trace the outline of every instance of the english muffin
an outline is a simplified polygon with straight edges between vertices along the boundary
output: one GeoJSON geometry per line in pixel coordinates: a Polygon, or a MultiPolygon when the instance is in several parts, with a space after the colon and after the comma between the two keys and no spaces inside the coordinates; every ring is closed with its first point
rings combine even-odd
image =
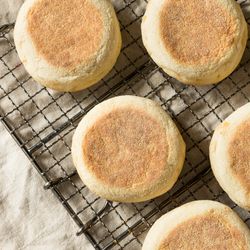
{"type": "Polygon", "coordinates": [[[173,210],[164,215],[157,220],[149,231],[144,242],[142,250],[206,250],[211,249],[249,250],[250,248],[250,233],[248,228],[233,210],[226,206],[218,202],[202,200],[188,203],[173,210]]]}
{"type": "Polygon", "coordinates": [[[158,196],[168,191],[175,183],[182,169],[185,156],[185,144],[176,126],[170,117],[159,105],[148,99],[132,96],[119,96],[103,102],[94,107],[82,120],[79,124],[73,136],[72,149],[72,153],[73,161],[82,180],[88,188],[98,195],[109,200],[124,202],[138,202],[148,200],[158,196]]]}
{"type": "Polygon", "coordinates": [[[115,63],[120,51],[121,45],[121,37],[118,20],[112,4],[107,0],[76,0],[72,1],[66,0],[26,0],[19,11],[14,30],[14,40],[18,54],[23,64],[30,75],[38,82],[47,87],[61,91],[77,91],[88,87],[102,79],[111,69],[115,63]]]}
{"type": "Polygon", "coordinates": [[[216,129],[212,138],[210,146],[210,156],[211,166],[214,174],[219,183],[232,200],[240,206],[250,211],[250,102],[236,111],[227,118],[216,129]]]}
{"type": "Polygon", "coordinates": [[[201,85],[208,84],[217,83],[227,77],[236,67],[239,63],[245,49],[248,36],[247,24],[240,7],[235,0],[215,0],[211,1],[205,0],[185,0],[185,2],[178,0],[150,0],[147,7],[142,23],[142,34],[143,42],[151,57],[166,73],[184,83],[201,85]]]}

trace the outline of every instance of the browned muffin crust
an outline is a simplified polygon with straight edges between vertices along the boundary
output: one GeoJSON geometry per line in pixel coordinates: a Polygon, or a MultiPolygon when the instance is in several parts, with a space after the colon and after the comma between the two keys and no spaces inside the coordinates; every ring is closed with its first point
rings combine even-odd
{"type": "Polygon", "coordinates": [[[162,173],[165,168],[168,155],[168,144],[166,138],[166,130],[157,121],[142,110],[129,108],[118,109],[106,114],[95,123],[87,132],[84,138],[83,151],[85,160],[91,172],[101,181],[111,186],[120,187],[132,187],[144,183],[150,184],[161,177],[162,173]]]}
{"type": "Polygon", "coordinates": [[[103,34],[103,18],[99,10],[88,0],[75,0],[71,1],[67,0],[41,0],[34,4],[34,5],[28,14],[28,32],[37,51],[47,62],[57,67],[73,70],[78,66],[87,63],[98,49],[100,47],[103,34]]]}
{"type": "Polygon", "coordinates": [[[236,35],[236,27],[237,23],[234,17],[221,5],[219,1],[202,0],[187,0],[183,1],[179,0],[165,0],[165,2],[160,15],[160,30],[163,41],[166,48],[177,61],[184,64],[194,65],[201,65],[222,58],[227,50],[232,46],[236,35]]]}
{"type": "Polygon", "coordinates": [[[168,235],[163,241],[159,249],[160,250],[213,250],[211,249],[224,250],[228,249],[235,250],[247,250],[247,245],[246,240],[242,233],[235,227],[230,224],[222,218],[220,214],[217,214],[213,212],[209,212],[206,214],[197,216],[190,219],[182,223],[172,230],[168,235]]]}
{"type": "Polygon", "coordinates": [[[236,176],[239,181],[248,194],[250,193],[250,119],[248,119],[248,120],[239,125],[230,142],[229,148],[230,162],[230,167],[233,172],[234,176],[236,176]]]}

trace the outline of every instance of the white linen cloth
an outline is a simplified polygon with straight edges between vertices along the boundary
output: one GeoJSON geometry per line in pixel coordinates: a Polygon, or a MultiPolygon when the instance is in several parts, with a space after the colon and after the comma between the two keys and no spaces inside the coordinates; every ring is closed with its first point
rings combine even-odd
{"type": "Polygon", "coordinates": [[[46,192],[43,188],[44,182],[29,162],[25,155],[5,129],[1,123],[0,124],[0,206],[0,250],[7,250],[25,249],[30,250],[47,250],[68,249],[72,250],[77,249],[92,250],[92,247],[84,235],[78,237],[74,234],[79,229],[49,189],[46,192]]]}

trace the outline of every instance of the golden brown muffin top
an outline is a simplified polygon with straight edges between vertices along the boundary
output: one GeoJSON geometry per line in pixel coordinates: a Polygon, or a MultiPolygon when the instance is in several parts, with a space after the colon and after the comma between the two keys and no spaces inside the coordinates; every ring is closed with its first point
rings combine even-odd
{"type": "Polygon", "coordinates": [[[230,139],[229,149],[230,163],[230,167],[234,174],[247,192],[248,193],[250,193],[250,119],[248,119],[248,120],[242,123],[237,127],[236,131],[232,137],[231,141],[230,139]]]}
{"type": "Polygon", "coordinates": [[[144,183],[149,184],[159,179],[166,166],[168,154],[168,146],[165,128],[157,121],[145,112],[141,110],[130,108],[122,108],[114,110],[109,113],[102,116],[87,132],[84,138],[83,149],[84,159],[90,171],[101,181],[111,186],[120,187],[132,187],[144,183]]]}
{"type": "Polygon", "coordinates": [[[160,250],[216,250],[225,250],[229,249],[234,250],[247,250],[246,244],[246,240],[243,234],[235,227],[230,224],[219,214],[212,212],[208,212],[207,214],[195,216],[180,224],[173,229],[163,241],[159,249],[160,250]]]}
{"type": "Polygon", "coordinates": [[[233,45],[235,36],[237,23],[234,17],[222,5],[220,1],[202,0],[166,0],[160,14],[160,31],[165,47],[170,53],[174,59],[183,64],[196,65],[201,65],[222,58],[227,50],[233,45]]]}
{"type": "Polygon", "coordinates": [[[28,31],[37,52],[49,63],[57,67],[73,70],[78,66],[87,63],[99,48],[101,44],[103,33],[103,20],[101,12],[88,0],[39,0],[30,10],[28,13],[28,31]]]}

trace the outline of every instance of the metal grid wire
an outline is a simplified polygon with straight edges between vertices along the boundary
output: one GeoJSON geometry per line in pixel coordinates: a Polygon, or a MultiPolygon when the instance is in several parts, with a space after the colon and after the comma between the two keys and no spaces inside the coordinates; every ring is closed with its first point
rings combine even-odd
{"type": "MultiPolygon", "coordinates": [[[[250,226],[250,214],[234,204],[221,189],[210,171],[208,156],[208,147],[212,132],[218,123],[240,106],[249,101],[250,89],[250,64],[249,39],[245,54],[239,67],[226,79],[217,85],[202,87],[186,86],[167,75],[153,63],[143,47],[140,32],[140,22],[147,2],[143,0],[121,0],[118,4],[114,2],[121,27],[123,39],[123,46],[121,54],[113,70],[98,84],[84,91],[76,93],[59,93],[45,88],[34,82],[31,77],[27,74],[18,58],[13,41],[13,24],[4,25],[0,29],[0,104],[1,120],[45,181],[45,189],[50,189],[56,196],[79,227],[78,235],[84,233],[96,249],[140,249],[146,232],[158,217],[165,212],[190,200],[203,199],[209,199],[218,200],[229,205],[238,212],[245,222],[250,226]],[[184,169],[175,187],[168,193],[156,199],[147,202],[134,204],[123,204],[106,201],[96,196],[85,187],[79,178],[72,163],[70,152],[71,138],[80,119],[95,105],[107,98],[123,94],[129,94],[143,96],[157,101],[172,116],[179,128],[187,144],[187,153],[184,169]]],[[[245,13],[248,24],[250,24],[250,0],[239,1],[245,13]]]]}

